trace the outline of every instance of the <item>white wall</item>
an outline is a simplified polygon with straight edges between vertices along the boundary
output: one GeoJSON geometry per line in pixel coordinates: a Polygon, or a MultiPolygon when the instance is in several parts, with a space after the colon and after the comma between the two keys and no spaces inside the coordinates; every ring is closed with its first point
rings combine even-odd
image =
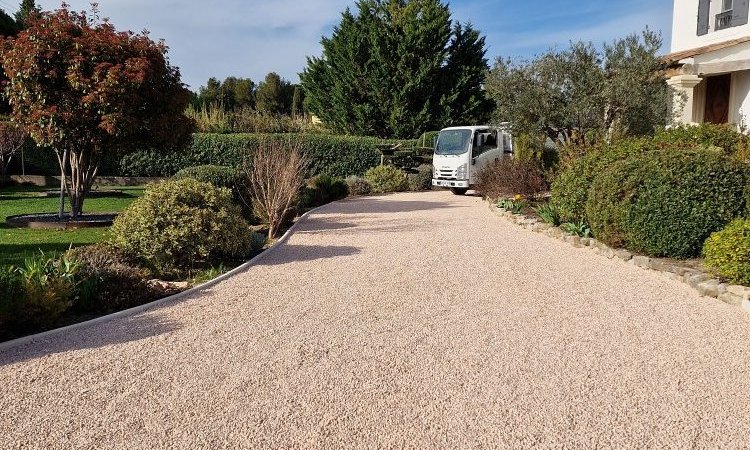
{"type": "Polygon", "coordinates": [[[733,73],[730,112],[730,122],[746,127],[750,126],[750,71],[741,71],[733,73]]]}
{"type": "Polygon", "coordinates": [[[718,31],[714,31],[715,23],[715,15],[721,11],[721,0],[711,0],[711,13],[709,23],[710,26],[708,34],[701,36],[697,36],[697,28],[698,0],[674,0],[674,10],[671,51],[676,52],[695,48],[707,45],[750,35],[750,23],[741,26],[733,27],[718,31]]]}

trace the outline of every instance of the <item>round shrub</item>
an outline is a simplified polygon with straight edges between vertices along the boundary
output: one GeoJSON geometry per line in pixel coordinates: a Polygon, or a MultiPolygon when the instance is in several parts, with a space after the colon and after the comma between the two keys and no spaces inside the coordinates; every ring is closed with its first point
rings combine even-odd
{"type": "Polygon", "coordinates": [[[734,283],[750,285],[750,220],[744,219],[736,219],[720,231],[712,234],[704,244],[703,251],[706,266],[720,276],[734,283]]]}
{"type": "Polygon", "coordinates": [[[609,145],[597,146],[587,150],[585,156],[575,160],[562,170],[551,186],[551,205],[558,211],[561,222],[566,223],[579,223],[586,220],[586,205],[589,189],[595,177],[610,165],[631,155],[643,153],[649,149],[649,141],[645,139],[628,139],[609,145]]]}
{"type": "Polygon", "coordinates": [[[741,211],[747,175],[744,169],[718,151],[705,149],[693,150],[668,149],[662,151],[637,154],[613,164],[596,177],[591,187],[586,207],[587,219],[596,237],[611,246],[621,246],[653,256],[685,258],[698,255],[706,238],[729,222],[741,211]]]}
{"type": "Polygon", "coordinates": [[[364,177],[371,185],[373,193],[383,193],[404,191],[408,189],[408,185],[405,172],[395,166],[385,165],[381,165],[370,169],[366,172],[364,177]]]}
{"type": "Polygon", "coordinates": [[[416,173],[409,173],[407,176],[408,187],[410,191],[421,191],[430,190],[432,185],[433,170],[433,166],[428,164],[423,164],[418,167],[416,173]]]}
{"type": "Polygon", "coordinates": [[[191,178],[198,181],[210,183],[216,187],[223,187],[231,190],[235,190],[237,186],[241,181],[241,176],[238,170],[228,166],[206,165],[189,167],[177,172],[172,178],[179,179],[191,178]]]}
{"type": "Polygon", "coordinates": [[[225,258],[245,258],[251,254],[251,231],[240,210],[231,200],[231,192],[225,188],[217,188],[210,184],[187,178],[180,180],[171,180],[149,186],[142,197],[133,202],[115,221],[111,229],[112,244],[129,254],[139,258],[160,271],[190,268],[197,262],[225,258]]]}
{"type": "Polygon", "coordinates": [[[345,182],[347,183],[349,190],[349,194],[354,196],[361,195],[365,195],[369,194],[372,190],[370,183],[362,177],[355,176],[351,176],[346,178],[345,182]]]}
{"type": "Polygon", "coordinates": [[[345,198],[349,195],[349,187],[343,179],[324,175],[319,175],[308,180],[308,184],[302,190],[300,197],[300,205],[304,208],[311,208],[323,205],[338,200],[345,198]]]}

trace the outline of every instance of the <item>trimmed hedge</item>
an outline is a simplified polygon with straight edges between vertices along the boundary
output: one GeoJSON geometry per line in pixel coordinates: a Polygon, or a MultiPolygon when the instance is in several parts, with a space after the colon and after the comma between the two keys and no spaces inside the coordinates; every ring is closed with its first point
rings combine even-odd
{"type": "Polygon", "coordinates": [[[750,285],[750,220],[744,219],[736,219],[722,230],[711,235],[705,243],[703,249],[706,266],[720,276],[734,283],[750,285]]]}
{"type": "MultiPolygon", "coordinates": [[[[361,175],[370,168],[378,165],[380,161],[380,154],[376,148],[377,144],[397,141],[386,141],[377,138],[311,134],[195,134],[191,147],[180,153],[162,153],[151,150],[141,151],[127,155],[121,160],[120,173],[126,176],[170,176],[184,168],[203,165],[216,165],[234,167],[241,167],[246,156],[250,156],[263,139],[279,140],[285,142],[298,142],[302,150],[311,160],[310,175],[324,174],[336,177],[345,177],[351,175],[361,175]]],[[[403,142],[411,144],[412,140],[403,142]]]]}
{"type": "Polygon", "coordinates": [[[703,123],[699,125],[684,125],[658,131],[653,138],[655,148],[673,147],[688,148],[710,148],[715,147],[720,149],[727,155],[746,160],[750,154],[750,136],[737,131],[735,125],[703,123]]]}
{"type": "Polygon", "coordinates": [[[586,220],[586,204],[590,187],[597,175],[615,162],[626,158],[631,155],[643,153],[649,149],[650,143],[649,139],[627,139],[611,145],[603,145],[592,149],[583,157],[575,161],[565,170],[561,173],[551,186],[551,206],[557,210],[561,222],[579,223],[586,220]]]}
{"type": "Polygon", "coordinates": [[[692,150],[666,149],[666,150],[635,154],[624,160],[612,164],[594,179],[590,189],[586,207],[586,216],[596,238],[616,248],[621,246],[653,256],[686,258],[698,255],[706,238],[724,226],[742,211],[748,171],[718,151],[704,149],[692,150]]]}
{"type": "Polygon", "coordinates": [[[181,179],[190,178],[199,181],[209,183],[216,187],[223,187],[234,191],[241,180],[240,172],[236,169],[231,167],[211,165],[203,165],[182,169],[171,178],[176,179],[181,179]]]}

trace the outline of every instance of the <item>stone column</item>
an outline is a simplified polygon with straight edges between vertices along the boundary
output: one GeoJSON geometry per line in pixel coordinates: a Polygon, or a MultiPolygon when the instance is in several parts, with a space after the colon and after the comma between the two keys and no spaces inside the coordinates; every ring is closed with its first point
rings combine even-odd
{"type": "Polygon", "coordinates": [[[694,113],[694,89],[703,79],[696,75],[677,75],[667,79],[667,84],[676,90],[676,94],[673,103],[673,108],[678,109],[682,107],[680,113],[676,115],[676,121],[681,124],[690,124],[695,122],[694,113]]]}

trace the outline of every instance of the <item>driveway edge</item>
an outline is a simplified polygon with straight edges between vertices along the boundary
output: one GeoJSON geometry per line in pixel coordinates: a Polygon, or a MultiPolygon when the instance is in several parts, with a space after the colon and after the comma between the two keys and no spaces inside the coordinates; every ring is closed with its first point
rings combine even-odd
{"type": "Polygon", "coordinates": [[[488,201],[488,205],[491,211],[510,222],[527,229],[567,243],[577,248],[590,248],[595,252],[610,259],[619,259],[627,263],[641,268],[658,272],[673,280],[686,284],[703,296],[716,299],[736,307],[745,312],[750,313],[750,287],[727,284],[715,278],[712,274],[678,264],[670,261],[634,254],[624,249],[614,249],[593,238],[584,238],[567,233],[558,227],[553,226],[537,219],[505,210],[488,201]]]}
{"type": "Polygon", "coordinates": [[[169,302],[176,301],[209,288],[247,269],[256,264],[269,253],[289,239],[300,223],[310,215],[327,206],[328,204],[313,209],[300,216],[294,223],[272,246],[241,265],[209,281],[176,294],[156,300],[152,302],[82,322],[0,343],[0,352],[24,345],[62,333],[106,322],[114,319],[126,317],[140,313],[169,302]]]}

